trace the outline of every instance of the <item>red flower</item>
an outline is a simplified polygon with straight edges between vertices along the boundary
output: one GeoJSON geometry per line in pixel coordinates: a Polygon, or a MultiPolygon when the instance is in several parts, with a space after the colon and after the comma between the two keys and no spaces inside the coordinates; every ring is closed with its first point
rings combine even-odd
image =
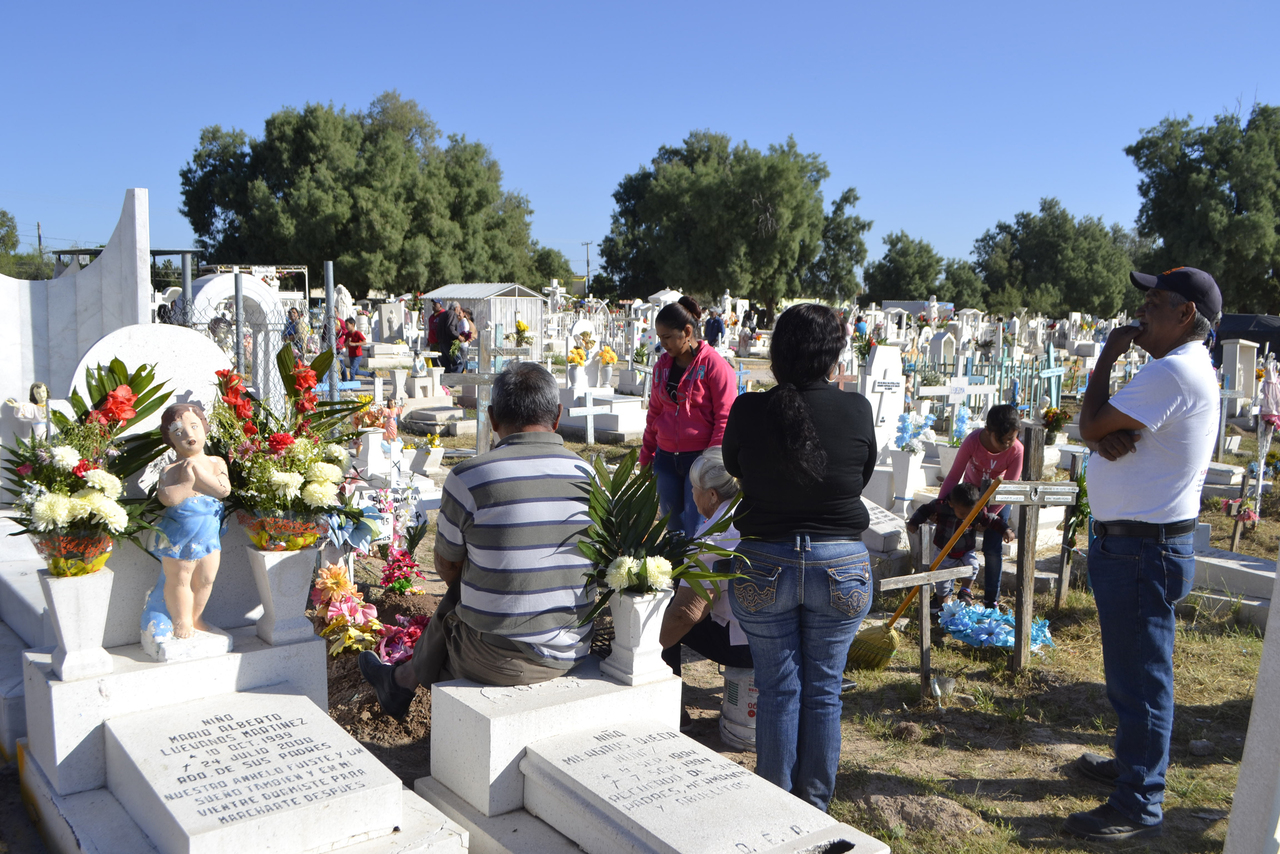
{"type": "Polygon", "coordinates": [[[249,419],[252,415],[252,406],[249,400],[244,399],[240,399],[234,407],[237,417],[243,420],[249,419]]]}
{"type": "Polygon", "coordinates": [[[78,477],[83,478],[88,471],[98,469],[99,466],[87,459],[82,459],[71,472],[78,477]]]}
{"type": "Polygon", "coordinates": [[[315,393],[308,390],[303,392],[295,403],[295,408],[298,413],[303,414],[314,411],[318,402],[318,398],[315,393]]]}
{"type": "MultiPolygon", "coordinates": [[[[128,385],[122,385],[109,392],[106,399],[100,409],[106,421],[123,424],[136,417],[137,413],[133,408],[133,404],[139,396],[133,393],[128,385]]],[[[92,419],[98,423],[104,423],[98,419],[92,419]]]]}
{"type": "Polygon", "coordinates": [[[291,434],[285,433],[274,433],[268,438],[268,443],[271,453],[277,455],[282,453],[290,446],[294,443],[295,439],[291,434]]]}
{"type": "Polygon", "coordinates": [[[31,473],[33,469],[33,464],[27,463],[17,467],[16,471],[19,475],[25,477],[31,473]]]}
{"type": "Polygon", "coordinates": [[[243,434],[247,437],[252,437],[258,433],[257,427],[251,422],[247,422],[242,425],[243,434]]]}
{"type": "Polygon", "coordinates": [[[107,425],[108,423],[107,418],[99,411],[95,409],[88,412],[86,416],[86,423],[91,424],[107,425]]]}
{"type": "Polygon", "coordinates": [[[295,366],[294,370],[295,376],[295,387],[298,392],[303,392],[316,386],[317,382],[317,378],[315,372],[303,362],[298,361],[295,366]]]}
{"type": "Polygon", "coordinates": [[[305,419],[298,424],[294,431],[295,437],[303,437],[308,433],[311,422],[310,419],[305,419]]]}

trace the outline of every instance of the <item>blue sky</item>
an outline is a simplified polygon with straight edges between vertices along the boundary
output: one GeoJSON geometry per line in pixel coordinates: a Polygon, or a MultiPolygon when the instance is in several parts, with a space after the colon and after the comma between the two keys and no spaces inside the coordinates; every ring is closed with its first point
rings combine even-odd
{"type": "Polygon", "coordinates": [[[534,238],[567,253],[579,273],[585,266],[583,243],[606,235],[617,182],[694,129],[712,129],[762,149],[793,134],[802,151],[821,153],[832,174],[823,189],[828,202],[853,185],[862,198],[855,212],[875,221],[868,242],[871,259],[883,254],[882,236],[902,229],[950,257],[968,257],[974,240],[997,222],[1057,195],[1071,213],[1132,225],[1138,210],[1137,173],[1121,149],[1166,116],[1193,115],[1198,122],[1255,102],[1280,104],[1280,75],[1271,43],[1280,27],[1280,2],[874,3],[281,3],[93,3],[9,4],[0,15],[7,36],[0,60],[5,121],[0,122],[0,206],[15,215],[24,244],[33,244],[39,220],[49,248],[106,241],[128,186],[149,188],[152,247],[189,247],[194,235],[180,213],[179,171],[189,159],[204,125],[237,126],[258,137],[266,117],[282,107],[322,101],[359,110],[387,88],[417,101],[442,128],[488,144],[504,170],[504,184],[532,200],[534,238]]]}

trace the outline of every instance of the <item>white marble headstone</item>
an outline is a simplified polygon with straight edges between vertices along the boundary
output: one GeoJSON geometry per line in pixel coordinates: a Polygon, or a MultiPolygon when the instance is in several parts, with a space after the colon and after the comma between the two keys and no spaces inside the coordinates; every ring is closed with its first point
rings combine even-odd
{"type": "MultiPolygon", "coordinates": [[[[218,398],[215,371],[232,368],[230,358],[212,341],[201,333],[179,326],[164,324],[139,324],[122,328],[106,335],[90,348],[77,367],[73,386],[88,402],[84,379],[85,369],[100,364],[105,366],[118,357],[130,371],[147,364],[154,364],[156,381],[165,382],[172,393],[168,403],[199,402],[209,414],[218,398]]],[[[146,431],[159,425],[162,408],[147,418],[129,425],[127,433],[146,431]]],[[[67,389],[65,395],[69,398],[71,389],[67,389]]]]}
{"type": "Polygon", "coordinates": [[[852,842],[855,847],[832,849],[887,854],[888,846],[846,825],[672,728],[652,721],[629,720],[530,744],[519,767],[525,775],[525,808],[593,854],[621,852],[654,852],[658,854],[729,854],[826,850],[821,843],[852,842]]]}
{"type": "Polygon", "coordinates": [[[275,689],[233,694],[112,718],[105,725],[108,788],[162,853],[219,854],[226,852],[328,850],[350,840],[388,835],[402,821],[401,781],[307,698],[275,689]]]}

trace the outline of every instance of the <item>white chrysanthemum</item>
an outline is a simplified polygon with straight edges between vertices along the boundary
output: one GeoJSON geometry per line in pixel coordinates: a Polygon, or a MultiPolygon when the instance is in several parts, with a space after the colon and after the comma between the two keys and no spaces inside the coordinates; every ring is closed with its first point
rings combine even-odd
{"type": "Polygon", "coordinates": [[[667,559],[655,556],[645,557],[643,565],[643,571],[650,586],[657,589],[663,589],[669,587],[671,583],[672,565],[667,559]]]}
{"type": "Polygon", "coordinates": [[[70,521],[78,521],[86,518],[92,514],[96,503],[89,495],[101,498],[103,494],[91,489],[85,489],[70,498],[68,515],[70,521]]]}
{"type": "Polygon", "coordinates": [[[119,498],[122,492],[122,484],[120,479],[101,469],[87,471],[84,478],[87,484],[100,492],[108,498],[113,500],[119,498]]]}
{"type": "Polygon", "coordinates": [[[323,462],[316,462],[309,467],[306,474],[306,479],[313,482],[332,483],[339,483],[343,478],[343,471],[336,465],[323,462]]]}
{"type": "Polygon", "coordinates": [[[43,495],[34,502],[32,509],[32,519],[34,527],[40,531],[47,531],[56,528],[65,526],[70,522],[72,505],[71,499],[66,495],[51,492],[43,495]]]}
{"type": "Polygon", "coordinates": [[[273,472],[269,478],[273,489],[281,498],[290,501],[299,497],[304,480],[303,474],[290,472],[273,472]]]}
{"type": "Polygon", "coordinates": [[[119,503],[104,497],[94,505],[94,515],[113,533],[120,533],[125,529],[129,521],[127,512],[119,503]]]}
{"type": "Polygon", "coordinates": [[[338,494],[336,483],[313,482],[306,485],[301,491],[301,496],[303,500],[309,507],[316,508],[332,506],[337,504],[338,494]]]}
{"type": "Polygon", "coordinates": [[[296,459],[304,459],[314,454],[316,450],[315,447],[310,440],[304,437],[298,437],[288,449],[288,453],[296,459]]]}
{"type": "Polygon", "coordinates": [[[80,454],[72,446],[58,446],[51,449],[51,454],[54,465],[59,468],[65,471],[71,471],[80,463],[81,459],[80,454]]]}
{"type": "Polygon", "coordinates": [[[348,456],[347,452],[342,446],[335,444],[327,444],[324,449],[324,456],[332,462],[341,466],[345,466],[348,460],[348,456]]]}
{"type": "Polygon", "coordinates": [[[634,559],[628,556],[620,556],[613,561],[606,570],[604,581],[609,588],[620,591],[633,582],[635,574],[639,568],[639,563],[634,559]]]}

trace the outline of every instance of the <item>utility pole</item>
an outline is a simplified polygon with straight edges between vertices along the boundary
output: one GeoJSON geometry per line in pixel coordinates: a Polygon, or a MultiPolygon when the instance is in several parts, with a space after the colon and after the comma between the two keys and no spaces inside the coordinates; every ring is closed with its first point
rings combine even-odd
{"type": "Polygon", "coordinates": [[[37,276],[43,277],[43,260],[42,231],[41,224],[38,220],[37,225],[38,257],[38,271],[37,276]]]}
{"type": "Polygon", "coordinates": [[[590,272],[590,247],[595,244],[591,241],[585,241],[581,243],[586,249],[586,265],[585,294],[588,299],[590,296],[590,289],[591,285],[590,272]]]}

